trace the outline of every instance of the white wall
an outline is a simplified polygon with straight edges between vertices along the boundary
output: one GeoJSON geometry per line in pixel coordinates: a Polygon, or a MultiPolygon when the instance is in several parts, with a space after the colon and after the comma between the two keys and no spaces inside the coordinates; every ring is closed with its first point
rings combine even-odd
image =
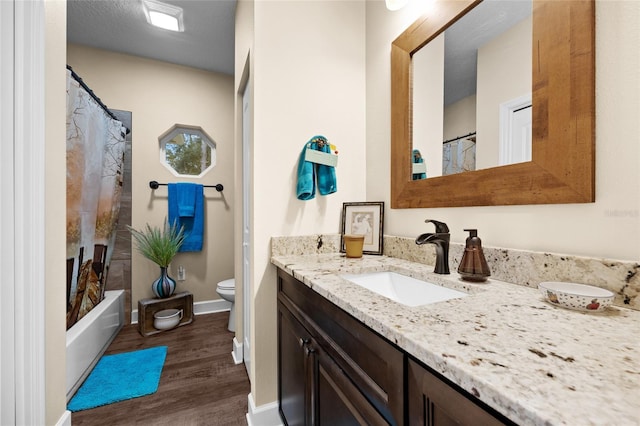
{"type": "MultiPolygon", "coordinates": [[[[633,261],[640,259],[640,145],[638,141],[638,118],[640,114],[640,26],[637,19],[640,13],[640,2],[624,1],[597,1],[596,6],[596,203],[586,204],[388,210],[385,219],[385,234],[413,237],[430,229],[423,221],[427,218],[440,219],[449,224],[453,241],[462,243],[466,239],[462,228],[475,227],[486,246],[503,247],[633,261]]],[[[367,2],[367,200],[389,200],[390,86],[390,44],[421,12],[424,2],[410,2],[409,6],[397,12],[387,11],[383,2],[367,2]]]]}
{"type": "MultiPolygon", "coordinates": [[[[338,233],[343,202],[365,201],[366,140],[365,125],[365,3],[348,1],[313,2],[259,1],[254,3],[253,16],[255,22],[252,41],[246,41],[246,34],[239,34],[244,49],[252,46],[253,124],[252,233],[253,283],[252,394],[258,406],[276,400],[276,270],[270,263],[270,237],[280,235],[338,233]],[[295,189],[299,154],[308,140],[317,133],[325,136],[339,149],[339,161],[336,169],[338,192],[327,196],[319,196],[309,201],[297,201],[295,189]]],[[[251,32],[243,24],[238,31],[251,32]]],[[[247,56],[244,51],[241,61],[247,56]]],[[[236,234],[236,245],[240,242],[236,234]]]]}
{"type": "MultiPolygon", "coordinates": [[[[160,227],[168,214],[166,186],[153,191],[149,187],[149,181],[155,180],[161,183],[187,181],[209,185],[222,183],[226,189],[221,193],[212,188],[205,188],[205,233],[202,252],[178,253],[172,262],[170,274],[175,280],[179,264],[186,268],[186,281],[178,281],[176,292],[191,291],[195,301],[220,299],[215,291],[217,282],[234,276],[233,234],[234,212],[233,208],[234,198],[233,77],[158,61],[72,44],[68,45],[67,62],[108,107],[132,112],[132,226],[139,230],[147,224],[160,227]],[[158,137],[177,123],[200,126],[216,143],[216,166],[200,178],[175,177],[160,161],[158,137]]],[[[152,297],[151,284],[159,275],[158,266],[134,250],[132,254],[132,309],[137,309],[137,300],[152,297]]]]}

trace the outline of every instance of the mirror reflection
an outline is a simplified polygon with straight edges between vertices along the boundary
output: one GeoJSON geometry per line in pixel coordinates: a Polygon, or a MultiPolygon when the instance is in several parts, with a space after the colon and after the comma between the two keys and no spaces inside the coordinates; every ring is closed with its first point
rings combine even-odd
{"type": "Polygon", "coordinates": [[[412,180],[417,180],[523,162],[531,161],[532,83],[532,0],[485,0],[412,55],[413,115],[412,180]]]}
{"type": "Polygon", "coordinates": [[[159,138],[161,149],[161,162],[171,171],[178,176],[201,176],[215,165],[215,144],[211,138],[198,126],[194,126],[180,125],[176,124],[159,138]]]}
{"type": "MultiPolygon", "coordinates": [[[[413,149],[417,149],[424,162],[430,161],[422,145],[413,144],[413,57],[416,52],[429,43],[476,6],[481,0],[437,0],[430,12],[417,18],[391,44],[391,209],[574,203],[586,203],[595,201],[595,1],[533,1],[531,54],[532,128],[531,161],[524,162],[431,178],[427,169],[425,179],[412,180],[413,149]]],[[[478,126],[476,137],[477,168],[485,142],[478,126]]],[[[480,126],[482,110],[478,105],[476,123],[480,126]]],[[[444,139],[444,106],[441,106],[442,130],[444,139]]],[[[479,86],[475,97],[480,98],[479,86]]]]}

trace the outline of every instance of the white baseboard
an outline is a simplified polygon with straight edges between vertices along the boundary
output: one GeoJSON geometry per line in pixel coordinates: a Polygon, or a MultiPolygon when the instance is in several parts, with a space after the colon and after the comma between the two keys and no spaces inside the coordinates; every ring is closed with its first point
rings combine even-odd
{"type": "MultiPolygon", "coordinates": [[[[225,300],[220,299],[205,301],[195,302],[193,308],[194,315],[198,315],[215,313],[222,312],[230,310],[231,303],[225,300]]],[[[131,324],[138,324],[138,309],[131,311],[131,324]]]]}
{"type": "Polygon", "coordinates": [[[248,396],[248,412],[246,416],[248,426],[284,426],[278,410],[278,402],[276,401],[256,407],[251,393],[248,396]]]}
{"type": "Polygon", "coordinates": [[[71,412],[67,410],[66,410],[57,422],[55,426],[71,426],[71,412]]]}
{"type": "Polygon", "coordinates": [[[232,354],[231,352],[235,364],[241,364],[243,361],[243,346],[241,342],[240,344],[234,335],[233,342],[233,349],[232,354]]]}

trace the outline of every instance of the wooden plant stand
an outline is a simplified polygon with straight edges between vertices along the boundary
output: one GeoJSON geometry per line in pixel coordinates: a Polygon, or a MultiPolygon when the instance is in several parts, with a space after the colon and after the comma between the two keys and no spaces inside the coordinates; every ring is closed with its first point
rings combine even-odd
{"type": "Polygon", "coordinates": [[[159,311],[167,309],[183,309],[183,316],[176,328],[193,322],[193,295],[189,292],[179,292],[170,297],[162,299],[153,298],[147,299],[142,299],[138,301],[138,330],[141,335],[146,337],[155,334],[169,330],[159,330],[153,327],[154,319],[154,314],[159,311]]]}

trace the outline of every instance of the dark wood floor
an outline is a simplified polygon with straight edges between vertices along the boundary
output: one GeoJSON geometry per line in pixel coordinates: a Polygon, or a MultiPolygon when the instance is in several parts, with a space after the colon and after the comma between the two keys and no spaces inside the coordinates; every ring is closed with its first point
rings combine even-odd
{"type": "Polygon", "coordinates": [[[233,334],[226,329],[229,312],[196,316],[193,323],[147,337],[140,336],[135,325],[126,325],[108,348],[106,355],[163,345],[169,346],[158,389],[154,394],[79,412],[72,413],[72,426],[166,425],[179,426],[204,425],[246,425],[247,397],[250,392],[250,385],[244,364],[235,365],[231,355],[233,334]]]}

